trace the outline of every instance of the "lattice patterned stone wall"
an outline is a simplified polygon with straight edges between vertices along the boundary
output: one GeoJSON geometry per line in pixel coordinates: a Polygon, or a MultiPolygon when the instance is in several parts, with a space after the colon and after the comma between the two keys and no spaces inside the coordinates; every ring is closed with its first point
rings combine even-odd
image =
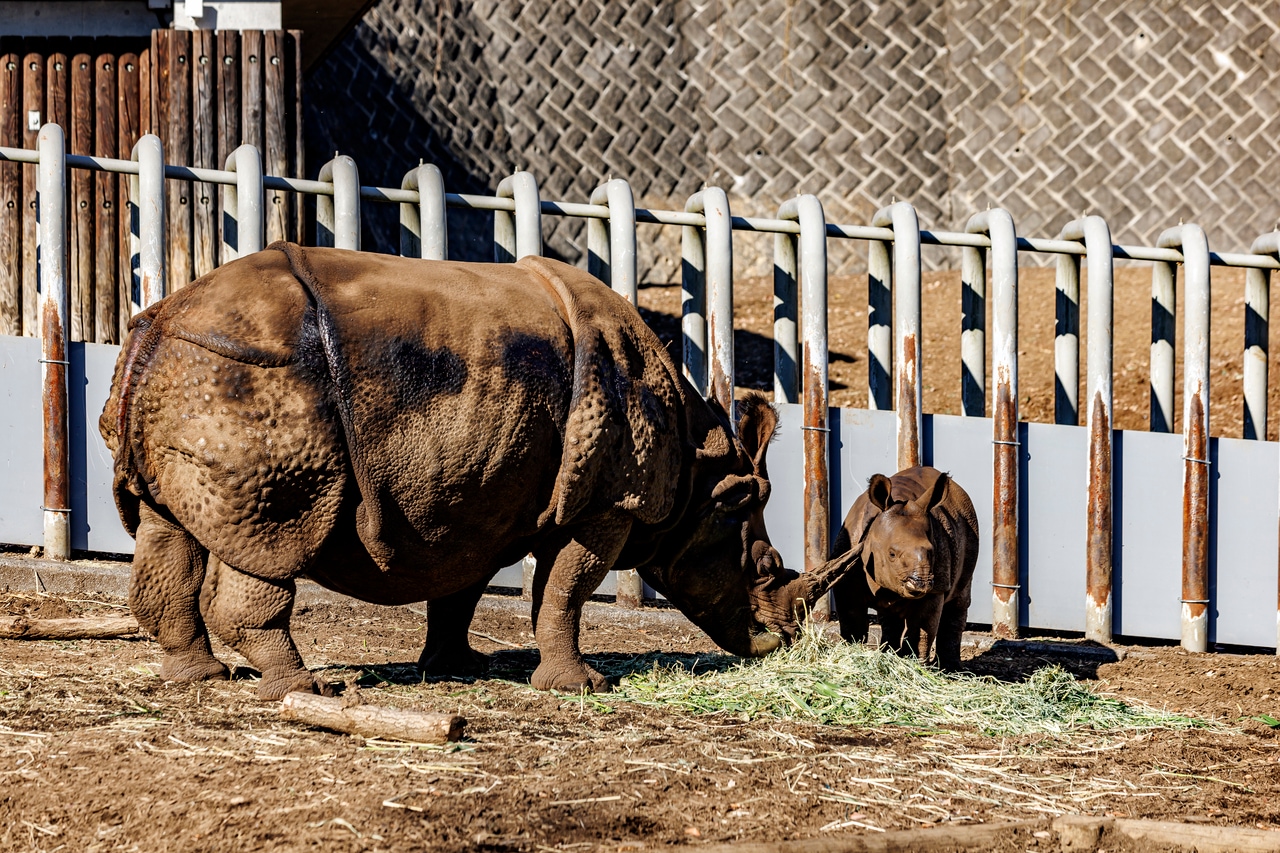
{"type": "MultiPolygon", "coordinates": [[[[583,199],[609,175],[628,178],[642,204],[676,207],[705,183],[727,188],[733,210],[760,216],[799,191],[819,194],[832,221],[861,223],[896,197],[914,202],[926,227],[961,228],[969,215],[990,205],[1009,207],[1022,233],[1049,235],[1082,210],[1106,216],[1119,240],[1148,241],[1180,218],[1204,224],[1214,247],[1240,249],[1280,218],[1280,197],[1266,180],[1280,165],[1280,0],[1247,0],[1233,4],[1132,0],[1093,3],[1061,0],[890,0],[706,0],[639,4],[617,0],[382,0],[308,81],[309,131],[316,165],[337,148],[356,155],[370,181],[394,182],[421,157],[442,166],[450,189],[485,190],[518,167],[533,170],[548,197],[583,199]]],[[[642,228],[642,262],[654,279],[678,276],[677,231],[642,228]]],[[[548,220],[548,250],[573,261],[582,255],[582,224],[548,220]]],[[[739,269],[767,272],[770,240],[741,240],[739,269]]],[[[832,245],[839,269],[862,268],[865,247],[832,245]]],[[[455,236],[454,253],[481,258],[488,250],[483,238],[467,245],[455,236]]],[[[375,219],[372,237],[388,249],[396,231],[375,219]]],[[[954,263],[955,257],[929,252],[933,265],[954,263]]]]}

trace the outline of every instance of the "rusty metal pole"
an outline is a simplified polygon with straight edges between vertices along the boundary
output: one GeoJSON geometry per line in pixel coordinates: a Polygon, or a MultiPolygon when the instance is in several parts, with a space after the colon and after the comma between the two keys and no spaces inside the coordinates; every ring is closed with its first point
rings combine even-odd
{"type": "Polygon", "coordinates": [[[419,193],[418,204],[400,203],[400,256],[437,260],[447,259],[447,226],[445,193],[442,175],[438,167],[428,164],[421,164],[407,172],[402,180],[401,188],[419,193]]]}
{"type": "Polygon", "coordinates": [[[316,245],[352,250],[360,250],[361,231],[360,184],[357,165],[351,157],[346,155],[337,155],[322,167],[318,177],[320,182],[333,184],[333,196],[318,195],[316,199],[316,245]]]}
{"type": "Polygon", "coordinates": [[[588,271],[607,284],[634,306],[638,304],[638,285],[635,206],[633,193],[628,183],[621,179],[613,179],[594,190],[590,198],[591,205],[606,205],[610,211],[609,220],[591,219],[587,221],[588,243],[588,271]]]}
{"type": "Polygon", "coordinates": [[[961,381],[962,415],[969,417],[981,417],[985,416],[986,396],[986,284],[987,271],[986,258],[987,248],[963,247],[962,252],[962,282],[961,381]]]}
{"type": "Polygon", "coordinates": [[[159,137],[148,133],[139,139],[132,150],[131,157],[138,164],[138,175],[130,175],[130,234],[129,238],[132,276],[131,289],[131,313],[136,314],[167,295],[166,238],[167,231],[163,148],[159,137]]]}
{"type": "MultiPolygon", "coordinates": [[[[1099,216],[1090,216],[1067,223],[1059,239],[1084,242],[1088,272],[1087,411],[1089,443],[1086,477],[1086,595],[1085,634],[1087,639],[1109,644],[1113,636],[1113,431],[1113,252],[1110,231],[1105,221],[1099,216]]],[[[1080,262],[1076,255],[1058,255],[1058,274],[1074,280],[1078,294],[1080,262]]]]}
{"type": "Polygon", "coordinates": [[[527,171],[521,171],[502,179],[497,189],[496,197],[514,199],[514,214],[504,210],[494,210],[494,243],[495,261],[501,263],[513,262],[527,256],[542,255],[541,204],[537,182],[533,175],[527,171]]]}
{"type": "MultiPolygon", "coordinates": [[[[726,193],[720,188],[710,187],[702,190],[690,197],[685,206],[686,212],[702,214],[706,225],[701,229],[686,227],[682,230],[682,252],[686,276],[692,276],[685,289],[698,288],[699,280],[705,284],[706,326],[705,350],[706,365],[705,396],[718,402],[733,419],[734,349],[732,320],[733,288],[731,215],[726,193]]],[[[686,354],[689,341],[686,336],[686,354]]]]}
{"type": "Polygon", "coordinates": [[[224,200],[222,263],[263,250],[265,243],[265,230],[263,176],[260,152],[253,145],[242,144],[227,156],[226,170],[237,174],[236,184],[223,186],[224,200]]]}
{"type": "Polygon", "coordinates": [[[37,183],[38,203],[38,270],[43,404],[43,539],[46,559],[69,560],[71,532],[68,401],[68,335],[69,299],[67,283],[66,162],[65,139],[61,127],[47,123],[40,129],[37,142],[39,154],[37,183]]]}
{"type": "Polygon", "coordinates": [[[1020,583],[1018,511],[1019,465],[1018,414],[1018,329],[1017,296],[1018,283],[1016,230],[1011,216],[1003,209],[994,209],[974,215],[967,224],[967,233],[986,233],[991,241],[992,297],[993,305],[993,492],[992,541],[993,633],[1002,638],[1016,638],[1019,632],[1020,610],[1020,583]]]}
{"type": "Polygon", "coordinates": [[[919,222],[915,209],[907,202],[898,202],[877,212],[872,219],[872,227],[892,227],[894,234],[891,284],[893,299],[894,357],[894,377],[897,419],[897,469],[902,470],[921,465],[920,438],[922,432],[921,293],[921,259],[919,222]]]}
{"type": "Polygon", "coordinates": [[[1209,599],[1209,488],[1210,482],[1209,435],[1210,399],[1209,387],[1210,283],[1209,247],[1203,230],[1197,225],[1182,225],[1166,230],[1159,238],[1158,247],[1181,250],[1183,257],[1185,303],[1183,374],[1183,548],[1181,618],[1181,646],[1189,652],[1206,652],[1208,647],[1209,599]]]}

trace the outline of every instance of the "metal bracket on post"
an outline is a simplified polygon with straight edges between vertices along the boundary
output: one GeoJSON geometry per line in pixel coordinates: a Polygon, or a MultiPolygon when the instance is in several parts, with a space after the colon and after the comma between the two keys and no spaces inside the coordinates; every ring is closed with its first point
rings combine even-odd
{"type": "Polygon", "coordinates": [[[625,180],[613,179],[595,189],[590,196],[591,204],[608,206],[610,213],[609,220],[591,219],[587,220],[588,254],[588,271],[626,299],[634,306],[638,304],[636,225],[634,197],[631,188],[625,180]]]}
{"type": "MultiPolygon", "coordinates": [[[[1113,635],[1113,471],[1112,463],[1113,417],[1113,252],[1110,230],[1100,216],[1089,216],[1069,223],[1062,230],[1059,240],[1084,241],[1088,273],[1087,366],[1086,400],[1089,443],[1086,477],[1086,597],[1085,638],[1102,643],[1110,643],[1113,635]]],[[[1068,292],[1074,290],[1077,311],[1080,274],[1079,255],[1058,255],[1057,268],[1059,303],[1061,309],[1065,282],[1068,292]]]]}
{"type": "Polygon", "coordinates": [[[63,130],[55,124],[45,124],[38,133],[39,159],[37,181],[39,314],[41,345],[43,448],[43,536],[45,557],[56,560],[67,560],[70,556],[70,490],[68,396],[68,372],[69,295],[66,276],[68,260],[66,207],[66,151],[63,130]]]}
{"type": "MultiPolygon", "coordinates": [[[[1267,389],[1268,385],[1269,291],[1271,274],[1268,270],[1249,268],[1245,274],[1245,333],[1243,367],[1243,387],[1244,397],[1243,438],[1265,440],[1268,426],[1268,410],[1267,389]]],[[[1274,231],[1257,237],[1251,248],[1251,253],[1271,256],[1280,261],[1280,231],[1274,231]]]]}
{"type": "Polygon", "coordinates": [[[224,185],[222,263],[261,251],[265,244],[264,194],[261,155],[257,148],[248,144],[242,144],[227,156],[226,170],[236,174],[236,185],[224,185]]]}
{"type": "Polygon", "coordinates": [[[447,259],[447,226],[445,192],[442,175],[438,167],[428,164],[422,164],[406,172],[401,184],[402,189],[417,192],[419,196],[418,204],[400,203],[400,256],[437,260],[447,259]]]}
{"type": "Polygon", "coordinates": [[[1019,469],[1018,414],[1018,322],[1017,303],[1018,277],[1016,228],[1009,213],[1002,209],[993,209],[974,215],[967,224],[966,232],[987,234],[991,242],[993,367],[993,497],[992,540],[993,633],[1002,638],[1016,638],[1019,632],[1020,614],[1020,574],[1018,534],[1019,469]]]}
{"type": "Polygon", "coordinates": [[[167,294],[166,239],[167,234],[163,148],[158,136],[147,134],[140,138],[132,149],[131,159],[139,164],[139,174],[129,176],[130,198],[130,218],[129,239],[131,258],[131,314],[136,314],[163,298],[167,294]]]}
{"type": "Polygon", "coordinates": [[[685,206],[685,212],[702,214],[706,222],[703,228],[685,226],[682,230],[682,262],[686,311],[684,317],[686,370],[691,371],[690,357],[689,315],[690,293],[703,291],[707,311],[705,341],[705,381],[695,373],[690,379],[705,397],[716,400],[729,415],[731,424],[733,416],[734,354],[732,319],[733,295],[732,242],[731,216],[726,192],[719,188],[706,188],[691,196],[685,206]]]}
{"type": "MultiPolygon", "coordinates": [[[[1158,247],[1180,250],[1183,256],[1185,304],[1184,312],[1183,401],[1183,534],[1181,646],[1189,652],[1206,652],[1208,647],[1209,551],[1209,486],[1210,482],[1209,443],[1210,396],[1209,391],[1210,285],[1209,249],[1204,231],[1198,226],[1189,224],[1170,228],[1159,236],[1158,247]]],[[[1173,263],[1156,263],[1156,269],[1163,267],[1171,290],[1174,276],[1173,263]]]]}
{"type": "Polygon", "coordinates": [[[894,307],[893,313],[895,406],[897,414],[897,465],[899,471],[921,465],[920,440],[922,430],[921,333],[921,258],[919,221],[915,209],[906,202],[898,202],[878,211],[872,219],[872,227],[892,227],[894,234],[890,284],[894,307]]]}
{"type": "Polygon", "coordinates": [[[515,214],[502,210],[494,210],[494,242],[495,262],[508,263],[527,256],[542,255],[541,205],[538,187],[534,176],[526,171],[520,171],[502,180],[497,188],[496,197],[514,200],[515,214]]]}
{"type": "Polygon", "coordinates": [[[360,250],[361,232],[360,184],[357,165],[351,157],[346,155],[337,155],[321,168],[318,178],[320,182],[333,184],[333,195],[316,195],[316,246],[355,250],[360,250]]]}

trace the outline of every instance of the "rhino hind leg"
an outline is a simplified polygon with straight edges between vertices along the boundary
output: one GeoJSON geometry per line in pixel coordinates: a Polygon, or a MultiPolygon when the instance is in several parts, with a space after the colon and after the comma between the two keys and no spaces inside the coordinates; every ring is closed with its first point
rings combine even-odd
{"type": "Polygon", "coordinates": [[[468,638],[468,631],[477,605],[488,583],[488,578],[453,594],[428,602],[426,642],[418,663],[419,669],[423,674],[457,676],[480,676],[488,672],[489,658],[471,648],[468,638]]]}
{"type": "Polygon", "coordinates": [[[208,631],[199,611],[199,597],[206,570],[207,553],[188,532],[145,503],[140,503],[129,601],[130,608],[144,630],[156,637],[164,652],[160,677],[170,681],[192,681],[228,678],[229,670],[212,653],[208,631]]]}
{"type": "Polygon", "coordinates": [[[531,685],[537,689],[576,693],[587,691],[603,692],[609,688],[607,679],[583,661],[579,645],[582,607],[613,566],[629,534],[631,518],[618,513],[592,518],[534,552],[538,567],[534,577],[532,609],[535,635],[541,659],[531,678],[531,685]]]}
{"type": "Polygon", "coordinates": [[[269,580],[253,576],[231,567],[214,555],[210,555],[208,579],[201,596],[202,611],[209,626],[222,640],[247,659],[261,674],[258,692],[263,700],[278,700],[292,691],[313,692],[332,695],[332,687],[317,682],[306,668],[289,632],[289,623],[295,596],[294,579],[269,580]]]}
{"type": "Polygon", "coordinates": [[[943,607],[936,640],[936,648],[937,662],[940,668],[946,671],[957,671],[961,669],[961,646],[963,632],[967,622],[968,601],[962,604],[954,601],[946,603],[943,607]]]}

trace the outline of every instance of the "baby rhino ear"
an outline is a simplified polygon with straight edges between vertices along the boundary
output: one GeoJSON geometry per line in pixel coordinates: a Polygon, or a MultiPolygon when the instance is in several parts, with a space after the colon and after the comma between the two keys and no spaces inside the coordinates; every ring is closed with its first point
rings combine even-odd
{"type": "Polygon", "coordinates": [[[874,474],[868,481],[867,495],[871,503],[880,510],[885,510],[891,503],[891,483],[889,478],[881,474],[874,474]]]}
{"type": "Polygon", "coordinates": [[[938,505],[944,499],[950,479],[948,474],[940,472],[934,483],[912,502],[914,507],[921,511],[927,511],[938,505]]]}
{"type": "Polygon", "coordinates": [[[763,477],[767,477],[765,458],[767,447],[774,437],[777,429],[778,416],[776,411],[761,392],[751,390],[735,403],[738,438],[752,460],[756,473],[763,477]]]}

